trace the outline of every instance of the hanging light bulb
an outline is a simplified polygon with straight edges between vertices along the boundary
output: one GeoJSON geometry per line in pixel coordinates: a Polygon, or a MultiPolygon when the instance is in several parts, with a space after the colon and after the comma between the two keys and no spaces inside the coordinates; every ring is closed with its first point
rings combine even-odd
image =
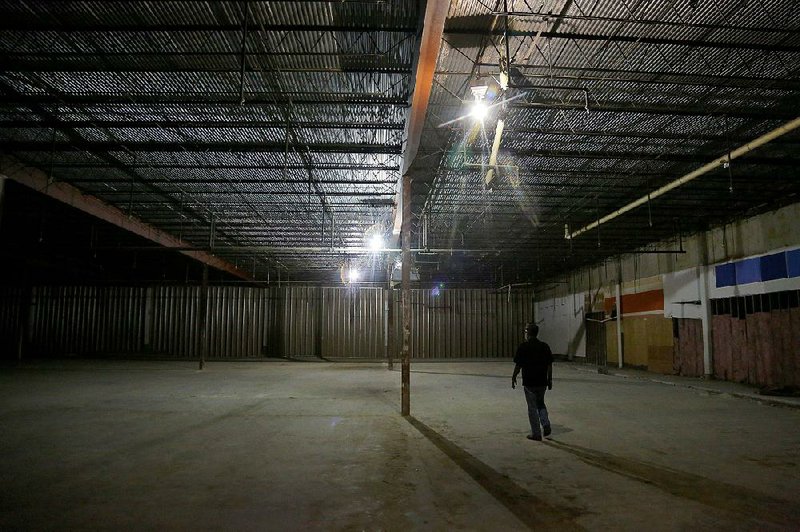
{"type": "Polygon", "coordinates": [[[379,234],[374,234],[371,238],[369,242],[369,246],[372,251],[375,252],[381,251],[385,246],[383,237],[379,234]]]}
{"type": "Polygon", "coordinates": [[[488,107],[485,101],[481,100],[476,100],[473,104],[470,114],[476,121],[480,121],[482,122],[488,113],[488,107]]]}
{"type": "Polygon", "coordinates": [[[470,85],[470,90],[474,99],[470,113],[470,115],[476,120],[482,122],[488,113],[488,107],[486,101],[486,96],[489,86],[481,80],[476,80],[470,85]]]}

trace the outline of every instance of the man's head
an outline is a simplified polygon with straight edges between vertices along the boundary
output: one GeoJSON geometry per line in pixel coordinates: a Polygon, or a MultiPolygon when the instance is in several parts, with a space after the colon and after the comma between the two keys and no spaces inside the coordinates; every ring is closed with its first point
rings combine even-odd
{"type": "Polygon", "coordinates": [[[531,322],[526,325],[525,330],[526,339],[532,339],[538,337],[539,328],[536,324],[531,322]]]}

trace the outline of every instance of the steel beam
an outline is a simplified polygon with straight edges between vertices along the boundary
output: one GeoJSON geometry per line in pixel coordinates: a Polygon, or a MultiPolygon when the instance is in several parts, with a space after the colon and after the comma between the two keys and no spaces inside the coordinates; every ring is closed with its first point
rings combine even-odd
{"type": "MultiPolygon", "coordinates": [[[[198,187],[184,191],[192,195],[205,195],[217,197],[234,195],[239,197],[250,196],[298,196],[307,197],[308,193],[306,190],[238,190],[234,189],[224,190],[210,188],[202,189],[198,187]]],[[[327,197],[365,197],[369,198],[394,196],[395,192],[362,191],[329,191],[325,193],[327,197]]],[[[155,193],[145,190],[120,190],[116,191],[106,190],[96,190],[95,193],[104,197],[113,197],[118,196],[131,197],[135,200],[137,196],[151,196],[155,193]]],[[[181,190],[174,190],[164,189],[162,192],[180,194],[181,190]]],[[[349,182],[348,184],[359,187],[365,185],[357,182],[349,182]]],[[[232,180],[225,184],[236,185],[238,181],[232,180]]],[[[202,185],[202,182],[198,182],[194,185],[202,185]]]]}
{"type": "MultiPolygon", "coordinates": [[[[668,115],[695,116],[706,116],[760,119],[785,119],[793,117],[796,110],[787,106],[782,109],[778,109],[755,106],[748,108],[735,108],[731,107],[719,108],[656,105],[636,102],[626,105],[613,104],[600,102],[589,105],[590,113],[622,113],[668,115]]],[[[573,103],[558,101],[525,102],[519,101],[512,103],[508,106],[514,110],[526,109],[576,110],[583,113],[587,110],[583,103],[573,103]]]]}
{"type": "MultiPolygon", "coordinates": [[[[307,165],[295,164],[213,164],[200,164],[191,162],[181,163],[152,163],[133,162],[124,164],[126,169],[165,169],[188,170],[194,169],[205,170],[211,169],[220,171],[231,170],[305,170],[307,165]]],[[[382,171],[395,172],[399,171],[399,166],[395,166],[360,164],[332,164],[320,163],[314,165],[314,170],[352,171],[382,171]]],[[[112,166],[108,163],[82,162],[72,162],[54,161],[51,165],[55,168],[92,169],[97,168],[108,168],[112,166]]],[[[390,184],[395,184],[397,180],[392,180],[390,184]]]]}
{"type": "MultiPolygon", "coordinates": [[[[507,149],[507,153],[518,157],[555,158],[582,159],[604,159],[649,161],[682,162],[690,163],[708,160],[712,155],[697,153],[651,153],[631,151],[593,151],[571,150],[525,150],[507,149]]],[[[798,162],[797,158],[752,156],[745,161],[751,164],[798,167],[798,162]]]]}
{"type": "Polygon", "coordinates": [[[0,161],[0,176],[4,176],[57,200],[162,246],[173,249],[202,263],[248,281],[254,280],[250,275],[227,262],[206,252],[184,249],[187,245],[181,240],[134,217],[128,215],[114,206],[109,205],[92,196],[86,195],[76,188],[64,182],[51,182],[45,173],[37,169],[25,166],[9,156],[1,156],[0,161]]]}
{"type": "MultiPolygon", "coordinates": [[[[16,118],[5,120],[0,117],[0,127],[19,128],[35,127],[40,128],[116,128],[120,129],[131,128],[182,129],[231,129],[235,130],[248,129],[275,129],[284,130],[288,127],[286,121],[240,120],[171,120],[137,119],[95,120],[87,119],[27,120],[16,118]]],[[[292,122],[288,126],[292,128],[302,129],[366,130],[403,130],[403,123],[379,122],[327,122],[323,120],[314,122],[292,122]]]]}
{"type": "MultiPolygon", "coordinates": [[[[658,115],[693,116],[744,118],[763,120],[787,120],[795,116],[795,109],[786,104],[780,108],[771,108],[756,106],[744,108],[724,107],[713,108],[685,106],[672,106],[660,105],[644,102],[638,102],[622,105],[615,103],[589,103],[589,114],[603,113],[653,114],[658,115]]],[[[527,109],[535,110],[540,114],[542,109],[558,111],[579,111],[582,115],[587,111],[584,103],[547,100],[539,101],[529,101],[517,100],[506,105],[515,113],[519,113],[527,109]]],[[[437,108],[447,112],[443,114],[456,114],[463,109],[463,104],[437,104],[437,108]],[[454,113],[449,109],[458,109],[454,113]]],[[[511,114],[508,120],[514,120],[515,115],[511,114]]]]}
{"type": "MultiPolygon", "coordinates": [[[[164,32],[168,33],[187,32],[228,32],[237,33],[241,32],[241,24],[173,23],[158,23],[154,24],[140,23],[104,23],[86,18],[71,20],[66,24],[55,18],[16,17],[12,15],[3,18],[0,24],[0,31],[9,32],[46,32],[69,33],[89,32],[104,33],[110,32],[133,33],[145,33],[164,32]]],[[[382,33],[391,33],[414,34],[418,29],[413,26],[399,26],[391,27],[354,24],[345,25],[313,24],[254,24],[249,31],[255,33],[268,32],[312,32],[316,34],[325,32],[382,33]]]]}
{"type": "MultiPolygon", "coordinates": [[[[240,110],[242,103],[237,93],[218,93],[205,96],[197,94],[176,93],[92,94],[14,94],[3,97],[3,104],[8,105],[62,105],[66,104],[85,105],[122,105],[127,109],[137,105],[166,105],[233,106],[240,110]]],[[[375,106],[379,105],[407,107],[408,103],[407,98],[381,95],[373,93],[329,93],[327,99],[321,99],[319,92],[305,92],[288,95],[284,93],[268,92],[259,92],[255,94],[249,94],[245,106],[254,105],[320,105],[324,106],[341,105],[353,106],[362,105],[375,106]]]]}
{"type": "MultiPolygon", "coordinates": [[[[695,73],[630,69],[617,69],[605,67],[542,65],[522,65],[516,64],[511,66],[524,72],[523,76],[528,79],[559,80],[584,83],[594,81],[613,83],[629,83],[651,85],[699,86],[722,88],[769,88],[775,90],[797,90],[800,85],[800,81],[786,78],[773,78],[739,75],[718,75],[706,73],[695,73]]],[[[497,65],[490,63],[480,63],[481,67],[497,69],[497,65]]],[[[469,72],[459,72],[458,75],[469,76],[469,72]]]]}
{"type": "MultiPolygon", "coordinates": [[[[82,73],[86,72],[121,73],[189,73],[212,74],[233,74],[241,71],[226,65],[199,66],[195,64],[178,64],[174,59],[157,63],[142,64],[141,60],[131,64],[118,60],[128,58],[114,58],[115,64],[103,64],[102,68],[98,68],[98,59],[91,54],[40,59],[39,54],[33,55],[34,59],[27,59],[25,55],[19,54],[0,60],[0,68],[6,72],[37,72],[82,73]]],[[[305,67],[281,66],[281,72],[288,73],[363,74],[387,74],[408,75],[412,72],[410,66],[403,64],[375,64],[371,66],[361,64],[360,66],[331,68],[322,66],[316,67],[305,67]]],[[[262,71],[246,68],[245,75],[262,74],[262,71]]],[[[232,62],[234,54],[230,54],[232,62]]],[[[161,53],[157,58],[162,58],[161,53]]],[[[188,54],[178,54],[183,56],[188,54]]]]}
{"type": "MultiPolygon", "coordinates": [[[[286,149],[285,143],[277,143],[199,142],[130,142],[108,141],[30,141],[8,140],[3,142],[3,147],[6,152],[25,151],[68,152],[76,151],[111,152],[127,151],[155,153],[174,152],[236,152],[259,153],[284,153],[286,149]]],[[[339,144],[309,144],[298,147],[314,153],[401,154],[401,146],[385,144],[339,144]]]]}
{"type": "Polygon", "coordinates": [[[406,195],[402,188],[405,179],[404,175],[411,166],[416,156],[421,138],[429,102],[446,19],[450,4],[450,0],[427,0],[419,52],[417,57],[414,84],[414,90],[405,130],[405,147],[401,167],[401,176],[398,182],[396,208],[393,221],[392,240],[396,242],[402,223],[403,201],[406,195]]]}
{"type": "Polygon", "coordinates": [[[778,34],[783,36],[800,34],[800,30],[792,28],[770,27],[758,27],[750,25],[710,23],[680,20],[662,20],[641,18],[632,14],[628,17],[618,16],[604,16],[579,14],[536,12],[510,11],[492,11],[492,15],[503,17],[526,18],[538,19],[541,23],[553,20],[610,23],[624,23],[626,27],[635,26],[658,26],[684,29],[727,30],[739,34],[750,32],[754,34],[778,34]]]}
{"type": "MultiPolygon", "coordinates": [[[[578,33],[574,32],[525,30],[508,30],[507,35],[511,37],[537,37],[558,40],[585,41],[593,41],[670,46],[682,46],[694,48],[704,48],[754,50],[794,53],[800,52],[800,45],[771,44],[758,42],[715,41],[695,39],[678,39],[655,37],[621,35],[608,33],[602,34],[578,33]]],[[[503,36],[505,31],[501,29],[479,28],[453,28],[445,31],[446,35],[503,36]]]]}

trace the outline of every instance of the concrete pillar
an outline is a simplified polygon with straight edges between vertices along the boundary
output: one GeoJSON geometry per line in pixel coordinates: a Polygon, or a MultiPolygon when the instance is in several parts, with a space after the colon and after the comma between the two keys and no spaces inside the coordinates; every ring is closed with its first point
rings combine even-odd
{"type": "Polygon", "coordinates": [[[402,245],[402,308],[403,330],[401,362],[401,415],[410,416],[410,355],[411,317],[410,282],[411,254],[410,250],[411,226],[411,188],[412,180],[409,174],[404,174],[402,182],[403,199],[402,204],[402,227],[401,231],[402,245]]]}

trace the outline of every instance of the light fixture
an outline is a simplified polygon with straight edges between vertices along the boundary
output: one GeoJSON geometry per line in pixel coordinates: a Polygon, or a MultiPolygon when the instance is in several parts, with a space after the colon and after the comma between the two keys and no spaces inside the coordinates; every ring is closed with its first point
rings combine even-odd
{"type": "Polygon", "coordinates": [[[480,121],[482,122],[488,113],[488,107],[483,100],[475,100],[471,109],[470,114],[476,121],[480,121]]]}
{"type": "Polygon", "coordinates": [[[485,99],[490,86],[481,80],[476,80],[470,84],[470,91],[476,101],[485,99]]]}
{"type": "Polygon", "coordinates": [[[477,121],[482,121],[488,115],[488,107],[486,101],[486,96],[489,86],[481,80],[474,80],[470,86],[470,90],[474,99],[470,113],[470,115],[477,121]]]}
{"type": "Polygon", "coordinates": [[[355,268],[351,268],[348,275],[348,279],[350,283],[354,283],[358,282],[360,278],[360,274],[359,270],[355,268]]]}
{"type": "Polygon", "coordinates": [[[379,234],[374,234],[371,238],[369,242],[369,246],[372,252],[377,252],[383,250],[385,246],[383,237],[379,234]]]}

